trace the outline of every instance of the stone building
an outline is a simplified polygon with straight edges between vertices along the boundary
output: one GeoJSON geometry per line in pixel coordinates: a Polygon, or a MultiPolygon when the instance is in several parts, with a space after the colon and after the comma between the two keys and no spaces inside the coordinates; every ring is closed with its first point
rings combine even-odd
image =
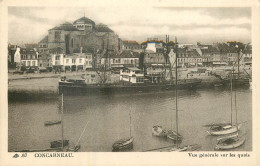
{"type": "Polygon", "coordinates": [[[107,26],[103,24],[96,25],[95,22],[85,17],[83,17],[71,23],[67,22],[60,24],[60,25],[48,30],[48,35],[43,38],[38,44],[39,46],[39,50],[43,51],[47,49],[50,49],[59,47],[63,49],[65,54],[80,53],[81,47],[83,53],[95,50],[102,50],[107,49],[118,50],[118,35],[107,26]]]}

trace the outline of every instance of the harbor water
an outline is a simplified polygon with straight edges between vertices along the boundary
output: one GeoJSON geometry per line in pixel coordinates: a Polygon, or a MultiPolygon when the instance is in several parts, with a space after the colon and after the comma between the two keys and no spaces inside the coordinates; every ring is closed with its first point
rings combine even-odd
{"type": "MultiPolygon", "coordinates": [[[[79,151],[84,152],[108,152],[112,151],[112,144],[119,139],[125,138],[130,136],[130,126],[132,135],[134,138],[134,147],[132,151],[138,152],[168,146],[174,144],[170,140],[158,138],[152,135],[152,125],[160,125],[167,129],[176,129],[175,119],[176,115],[175,104],[176,99],[174,91],[157,92],[146,93],[107,95],[106,94],[93,96],[88,95],[84,96],[64,96],[63,127],[63,131],[64,139],[68,139],[71,143],[75,144],[79,141],[81,147],[79,151]],[[132,120],[130,124],[130,112],[132,120]],[[86,129],[83,128],[87,125],[86,129]]],[[[32,82],[32,80],[13,81],[9,82],[8,123],[8,149],[10,152],[28,149],[49,149],[51,140],[52,141],[61,139],[61,125],[44,126],[44,121],[59,120],[61,117],[61,98],[57,93],[57,79],[55,78],[33,80],[32,84],[45,85],[41,90],[39,87],[25,86],[27,82],[32,82]]],[[[178,91],[178,104],[179,110],[178,115],[179,133],[184,137],[181,145],[194,144],[201,144],[201,151],[213,151],[219,137],[213,136],[209,136],[204,125],[214,123],[230,122],[230,108],[231,102],[230,89],[227,87],[217,87],[209,89],[181,90],[178,91]]],[[[236,89],[237,107],[238,122],[245,122],[239,133],[247,138],[245,144],[240,147],[232,150],[237,151],[252,151],[252,91],[247,87],[236,89]]],[[[233,105],[233,121],[235,124],[235,105],[233,105]]]]}

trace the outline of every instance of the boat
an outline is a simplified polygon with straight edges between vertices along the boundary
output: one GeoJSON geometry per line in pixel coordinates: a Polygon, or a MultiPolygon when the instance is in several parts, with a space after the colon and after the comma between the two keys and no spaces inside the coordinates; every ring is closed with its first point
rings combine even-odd
{"type": "MultiPolygon", "coordinates": [[[[148,150],[151,151],[170,152],[177,151],[179,152],[184,151],[191,151],[196,150],[200,148],[200,146],[196,144],[192,145],[180,146],[179,145],[182,141],[183,137],[179,134],[178,125],[179,121],[178,120],[178,111],[181,111],[179,110],[178,109],[178,66],[177,68],[178,64],[177,65],[178,61],[177,62],[178,55],[178,51],[177,53],[178,47],[177,40],[175,37],[175,41],[176,45],[175,44],[176,50],[175,63],[176,67],[175,74],[175,86],[176,84],[175,93],[175,103],[176,103],[175,107],[176,113],[175,111],[176,121],[176,131],[170,130],[167,131],[167,138],[171,140],[175,143],[175,145],[164,148],[160,148],[152,150],[148,150]]],[[[170,72],[171,78],[172,82],[173,80],[173,76],[172,72],[170,72]]],[[[172,69],[171,64],[170,65],[170,69],[172,69]]]]}
{"type": "MultiPolygon", "coordinates": [[[[176,89],[176,85],[166,81],[165,82],[157,83],[143,82],[145,83],[132,83],[126,84],[122,82],[118,83],[106,83],[90,84],[86,83],[84,79],[81,78],[77,79],[71,79],[61,78],[59,81],[59,93],[70,94],[89,94],[94,95],[92,94],[107,93],[111,94],[130,93],[144,92],[163,91],[168,91],[176,89]]],[[[183,79],[178,81],[178,88],[181,89],[195,89],[201,82],[201,80],[196,78],[189,78],[187,79],[183,79]]]]}
{"type": "Polygon", "coordinates": [[[206,131],[211,135],[217,136],[221,135],[224,135],[236,132],[238,129],[239,131],[242,126],[242,123],[241,123],[239,124],[237,125],[239,126],[229,124],[225,125],[227,124],[222,125],[212,126],[211,125],[210,130],[206,131]]]}
{"type": "Polygon", "coordinates": [[[113,144],[113,151],[122,151],[131,150],[133,147],[133,139],[134,141],[133,137],[131,137],[129,138],[121,139],[117,141],[113,144]]]}
{"type": "MultiPolygon", "coordinates": [[[[60,152],[76,152],[80,149],[80,145],[78,145],[78,143],[74,146],[70,146],[69,140],[65,140],[63,136],[63,113],[64,105],[63,107],[64,101],[63,94],[61,94],[61,119],[60,121],[56,120],[58,121],[50,121],[46,124],[50,125],[57,124],[61,123],[61,131],[62,139],[60,140],[51,141],[50,144],[50,149],[53,149],[60,152]]],[[[85,131],[86,125],[85,127],[83,132],[85,131]]]]}
{"type": "MultiPolygon", "coordinates": [[[[233,116],[232,118],[233,106],[233,102],[232,104],[233,98],[233,78],[231,75],[230,80],[230,88],[231,86],[230,90],[231,94],[230,92],[231,100],[231,110],[230,108],[231,114],[231,120],[230,118],[231,122],[229,123],[222,123],[209,125],[205,125],[205,126],[209,126],[210,127],[208,131],[207,132],[208,134],[216,136],[220,135],[224,135],[233,133],[238,131],[242,127],[242,123],[236,125],[232,124],[233,116]]],[[[233,73],[234,67],[233,69],[231,74],[233,73]]]]}
{"type": "Polygon", "coordinates": [[[63,140],[63,144],[62,145],[62,140],[56,140],[49,143],[51,144],[50,148],[59,148],[64,147],[69,145],[69,140],[63,140]]]}
{"type": "Polygon", "coordinates": [[[130,137],[128,138],[121,139],[115,142],[112,146],[112,151],[114,152],[125,151],[129,151],[133,149],[133,143],[134,139],[132,135],[131,128],[131,107],[130,110],[130,114],[129,112],[130,121],[129,119],[130,125],[130,137]]]}
{"type": "MultiPolygon", "coordinates": [[[[162,81],[158,82],[154,82],[151,80],[145,78],[149,75],[144,75],[143,71],[137,68],[133,68],[131,69],[126,67],[120,71],[120,82],[116,83],[107,83],[107,72],[109,72],[106,65],[111,62],[107,62],[108,56],[108,49],[106,49],[105,60],[104,66],[100,70],[94,69],[99,79],[96,83],[90,83],[82,76],[79,78],[71,78],[61,77],[59,81],[59,93],[68,94],[77,94],[75,95],[84,94],[90,94],[92,95],[102,93],[116,94],[119,93],[137,93],[141,92],[162,91],[167,91],[176,89],[176,85],[170,81],[166,81],[166,78],[162,81]],[[133,70],[134,74],[128,73],[123,73],[124,69],[129,70],[133,70]],[[138,77],[141,78],[138,82],[136,81],[138,77]],[[127,77],[124,80],[124,76],[127,77]],[[133,78],[133,80],[129,78],[133,78]]],[[[193,89],[201,83],[201,79],[193,78],[187,78],[178,80],[178,89],[193,89]]]]}
{"type": "Polygon", "coordinates": [[[168,138],[174,141],[181,141],[183,137],[178,133],[177,135],[177,132],[170,130],[167,132],[167,138],[168,138]],[[177,136],[178,134],[178,138],[177,136]]]}
{"type": "Polygon", "coordinates": [[[57,124],[61,124],[61,121],[59,120],[54,120],[52,121],[47,121],[43,124],[46,126],[54,125],[57,124]]]}
{"type": "Polygon", "coordinates": [[[243,137],[239,137],[235,136],[235,137],[225,139],[221,139],[220,142],[219,140],[215,148],[215,150],[224,150],[233,149],[238,147],[244,144],[244,143],[246,139],[243,135],[243,137]]]}
{"type": "Polygon", "coordinates": [[[152,135],[159,137],[166,137],[167,135],[167,131],[166,130],[161,127],[163,126],[156,125],[152,127],[152,135]]]}
{"type": "MultiPolygon", "coordinates": [[[[245,143],[246,139],[246,137],[244,136],[239,136],[239,126],[237,118],[237,109],[236,94],[236,90],[234,93],[235,100],[234,98],[235,102],[235,109],[236,115],[235,113],[236,121],[236,134],[231,136],[229,136],[222,138],[220,138],[216,141],[218,141],[215,147],[215,150],[227,150],[236,148],[241,146],[245,143]]],[[[232,86],[232,80],[231,82],[231,88],[232,86]]],[[[233,74],[231,77],[231,81],[232,79],[233,74]]],[[[231,89],[231,94],[232,92],[232,87],[231,89]]]]}

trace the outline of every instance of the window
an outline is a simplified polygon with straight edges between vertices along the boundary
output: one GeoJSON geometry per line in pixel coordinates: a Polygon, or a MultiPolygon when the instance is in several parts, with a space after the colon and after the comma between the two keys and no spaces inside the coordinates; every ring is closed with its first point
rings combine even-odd
{"type": "Polygon", "coordinates": [[[79,63],[82,63],[82,59],[79,59],[79,63]]]}
{"type": "Polygon", "coordinates": [[[32,66],[35,66],[35,61],[32,61],[32,66]]]}
{"type": "Polygon", "coordinates": [[[58,42],[61,40],[61,32],[59,31],[55,31],[55,35],[54,38],[55,36],[55,41],[58,42]]]}
{"type": "Polygon", "coordinates": [[[72,59],[72,63],[75,64],[76,63],[76,59],[72,59]]]}
{"type": "Polygon", "coordinates": [[[27,63],[27,66],[31,66],[31,62],[29,60],[27,63]]]}
{"type": "Polygon", "coordinates": [[[55,59],[56,60],[60,60],[60,56],[56,56],[55,59]]]}
{"type": "Polygon", "coordinates": [[[137,77],[136,80],[137,84],[139,82],[144,82],[144,79],[141,77],[137,77]]]}
{"type": "Polygon", "coordinates": [[[66,63],[68,64],[69,63],[69,59],[66,59],[66,63]]]}

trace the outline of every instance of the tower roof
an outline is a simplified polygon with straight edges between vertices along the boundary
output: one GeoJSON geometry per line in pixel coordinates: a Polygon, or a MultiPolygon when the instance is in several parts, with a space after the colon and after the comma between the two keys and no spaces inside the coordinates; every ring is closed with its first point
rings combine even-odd
{"type": "Polygon", "coordinates": [[[76,24],[78,22],[83,22],[85,24],[95,24],[95,22],[88,18],[84,17],[80,18],[73,22],[73,24],[76,24]]]}

